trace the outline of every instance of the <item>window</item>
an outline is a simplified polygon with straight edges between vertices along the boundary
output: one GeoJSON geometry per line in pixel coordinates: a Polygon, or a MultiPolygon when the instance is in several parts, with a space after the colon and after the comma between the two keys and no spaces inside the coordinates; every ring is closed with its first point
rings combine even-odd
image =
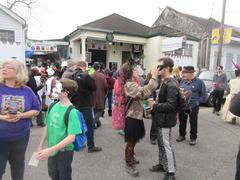
{"type": "Polygon", "coordinates": [[[227,53],[226,57],[226,61],[225,68],[227,70],[231,70],[232,69],[232,65],[233,55],[232,53],[227,53]]]}
{"type": "Polygon", "coordinates": [[[15,36],[14,31],[2,30],[0,28],[0,41],[4,42],[2,43],[8,43],[6,42],[13,43],[15,40],[15,36]]]}
{"type": "Polygon", "coordinates": [[[186,44],[186,46],[185,46],[183,55],[185,56],[189,56],[192,57],[193,45],[191,44],[186,44]]]}

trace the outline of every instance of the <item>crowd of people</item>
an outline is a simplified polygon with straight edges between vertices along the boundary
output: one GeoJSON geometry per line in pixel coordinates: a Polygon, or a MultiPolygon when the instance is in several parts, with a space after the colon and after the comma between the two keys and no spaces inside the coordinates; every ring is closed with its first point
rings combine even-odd
{"type": "MultiPolygon", "coordinates": [[[[122,65],[117,73],[103,67],[101,63],[95,62],[89,71],[86,61],[68,60],[68,66],[61,69],[58,65],[51,64],[40,67],[25,66],[22,62],[15,60],[1,61],[0,92],[0,102],[1,106],[0,123],[0,180],[4,174],[7,161],[10,165],[12,180],[23,180],[24,172],[24,160],[30,134],[30,127],[36,122],[38,127],[43,127],[42,137],[38,147],[37,159],[42,160],[48,159],[48,173],[52,180],[70,180],[72,171],[71,164],[73,159],[74,143],[77,134],[82,133],[78,121],[77,112],[81,112],[87,125],[86,135],[87,139],[86,147],[89,153],[101,152],[103,147],[95,146],[94,131],[101,126],[101,118],[104,114],[106,108],[109,116],[112,117],[112,128],[118,130],[119,134],[123,136],[126,143],[125,154],[126,172],[135,177],[140,175],[136,165],[140,163],[136,158],[134,150],[136,145],[145,135],[144,118],[148,117],[152,119],[150,138],[152,144],[158,144],[159,154],[159,163],[150,168],[150,172],[165,172],[164,180],[175,180],[176,164],[171,135],[172,128],[179,122],[179,135],[175,141],[181,142],[186,139],[186,128],[188,118],[190,123],[190,136],[189,145],[194,146],[197,142],[199,105],[207,101],[207,94],[204,82],[195,76],[195,70],[193,66],[187,66],[183,68],[174,66],[174,61],[168,57],[161,57],[145,78],[144,78],[141,67],[132,59],[122,65]],[[69,124],[65,123],[65,115],[67,110],[73,104],[75,108],[69,113],[69,124]],[[48,148],[43,148],[46,140],[48,148]],[[47,111],[50,106],[52,111],[47,111]]],[[[219,116],[224,94],[228,94],[223,109],[223,119],[236,125],[237,115],[231,112],[230,108],[233,100],[240,91],[240,68],[236,66],[236,78],[228,82],[222,66],[217,66],[213,81],[214,90],[213,107],[213,113],[219,116]]],[[[237,171],[236,179],[240,178],[237,171]]],[[[237,164],[239,172],[239,162],[237,164]]]]}

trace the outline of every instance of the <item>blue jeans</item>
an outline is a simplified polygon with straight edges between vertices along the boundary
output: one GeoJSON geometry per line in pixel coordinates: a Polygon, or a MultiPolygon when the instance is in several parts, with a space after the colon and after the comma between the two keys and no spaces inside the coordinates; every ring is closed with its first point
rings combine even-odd
{"type": "Polygon", "coordinates": [[[65,151],[61,152],[60,150],[57,155],[50,157],[49,156],[48,163],[48,173],[52,180],[70,180],[72,179],[71,174],[72,176],[72,170],[71,166],[73,158],[73,151],[65,151]]]}
{"type": "Polygon", "coordinates": [[[94,131],[93,126],[94,128],[92,109],[91,107],[86,107],[84,108],[79,108],[78,110],[82,113],[87,126],[87,130],[88,129],[86,133],[87,138],[87,142],[88,148],[93,148],[95,146],[94,143],[94,131]]]}
{"type": "Polygon", "coordinates": [[[107,94],[107,97],[106,97],[108,101],[108,111],[112,111],[112,104],[113,94],[113,90],[109,90],[107,94]]]}
{"type": "Polygon", "coordinates": [[[12,180],[23,180],[24,175],[25,163],[25,154],[26,150],[29,140],[29,134],[28,136],[18,140],[14,141],[0,141],[0,179],[2,179],[2,177],[5,172],[7,161],[9,161],[10,166],[11,170],[11,174],[12,180]]]}

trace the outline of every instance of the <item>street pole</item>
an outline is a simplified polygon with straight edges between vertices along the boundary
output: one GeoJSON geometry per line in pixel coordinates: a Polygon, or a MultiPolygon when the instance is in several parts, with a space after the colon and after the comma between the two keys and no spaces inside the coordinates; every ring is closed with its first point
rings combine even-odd
{"type": "Polygon", "coordinates": [[[218,48],[217,61],[217,66],[221,64],[222,52],[223,38],[224,32],[224,28],[225,12],[226,4],[226,0],[223,0],[222,15],[221,24],[220,31],[220,35],[218,48]]]}

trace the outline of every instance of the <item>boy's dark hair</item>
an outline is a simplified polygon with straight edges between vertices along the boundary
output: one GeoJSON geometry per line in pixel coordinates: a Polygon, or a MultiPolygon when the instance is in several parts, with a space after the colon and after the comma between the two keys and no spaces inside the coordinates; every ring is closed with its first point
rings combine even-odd
{"type": "Polygon", "coordinates": [[[169,67],[169,72],[171,73],[173,69],[174,65],[174,62],[171,58],[167,57],[163,57],[159,59],[158,62],[161,62],[162,60],[164,67],[169,67]]]}
{"type": "Polygon", "coordinates": [[[68,78],[63,78],[59,81],[62,83],[62,88],[64,92],[65,90],[68,94],[68,98],[71,98],[77,91],[78,87],[77,83],[73,80],[67,79],[68,78]]]}

